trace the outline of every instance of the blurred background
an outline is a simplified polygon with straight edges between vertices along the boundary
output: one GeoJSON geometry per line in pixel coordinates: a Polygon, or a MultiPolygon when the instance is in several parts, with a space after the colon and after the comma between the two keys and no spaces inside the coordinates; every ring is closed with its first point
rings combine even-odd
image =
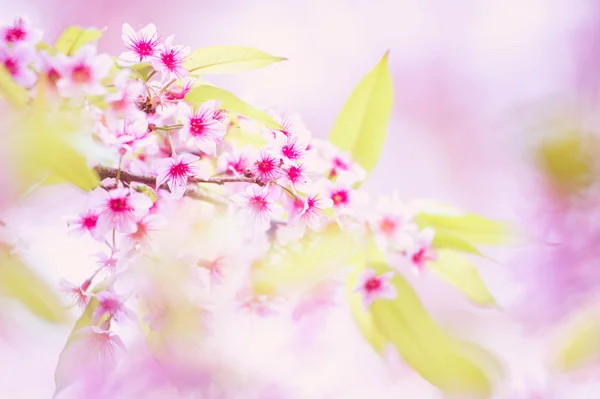
{"type": "MultiPolygon", "coordinates": [[[[542,194],[536,185],[538,170],[533,167],[532,148],[547,126],[547,119],[560,114],[578,126],[596,106],[600,65],[600,3],[593,0],[333,0],[290,0],[168,1],[150,0],[108,1],[48,0],[14,2],[0,0],[0,14],[6,19],[25,14],[45,33],[44,40],[51,43],[68,25],[108,27],[99,48],[116,55],[122,51],[121,26],[126,22],[137,28],[151,22],[166,36],[175,34],[175,42],[194,48],[210,45],[231,44],[251,46],[290,60],[263,69],[233,76],[220,76],[210,80],[256,105],[300,113],[315,136],[326,137],[347,96],[362,77],[388,49],[395,88],[395,103],[387,144],[378,165],[364,188],[374,195],[385,195],[396,189],[403,199],[434,198],[483,215],[525,224],[535,219],[536,198],[542,194]]],[[[525,369],[523,380],[544,380],[543,358],[536,340],[522,338],[516,327],[500,315],[480,314],[474,334],[483,333],[497,341],[497,350],[505,351],[506,359],[525,369]]],[[[49,230],[45,236],[39,226],[29,232],[46,264],[46,276],[55,280],[57,274],[81,277],[69,266],[85,259],[85,252],[72,251],[72,242],[49,237],[58,218],[45,214],[49,230]]],[[[513,298],[512,273],[490,269],[481,271],[498,298],[513,298]]],[[[48,347],[49,360],[37,364],[47,384],[52,379],[44,370],[53,368],[52,354],[62,346],[58,329],[55,337],[46,337],[46,342],[60,341],[53,347],[48,347]]],[[[473,319],[472,311],[461,320],[463,310],[449,312],[446,304],[438,316],[450,324],[473,319]]],[[[422,291],[451,295],[439,284],[425,282],[422,291]]],[[[535,263],[541,259],[537,252],[523,262],[535,263]]],[[[57,196],[56,207],[57,215],[64,211],[57,196]]],[[[423,301],[435,308],[435,301],[425,296],[423,301]]],[[[512,264],[512,254],[500,255],[512,264]]],[[[0,362],[1,371],[7,362],[0,362]]]]}

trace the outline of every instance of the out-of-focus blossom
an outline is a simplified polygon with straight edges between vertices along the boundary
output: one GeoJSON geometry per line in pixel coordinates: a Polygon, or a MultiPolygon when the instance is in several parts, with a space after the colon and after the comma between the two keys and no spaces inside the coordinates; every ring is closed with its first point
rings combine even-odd
{"type": "Polygon", "coordinates": [[[102,188],[96,188],[92,194],[91,200],[93,209],[96,209],[99,213],[96,227],[101,234],[105,234],[114,228],[123,233],[128,234],[137,232],[137,221],[146,214],[152,205],[152,200],[145,195],[128,188],[119,188],[108,191],[102,188]]]}
{"type": "Polygon", "coordinates": [[[0,63],[3,64],[7,71],[18,84],[28,88],[33,86],[37,79],[35,72],[30,67],[35,59],[35,53],[34,48],[23,44],[18,44],[10,48],[4,48],[0,47],[0,63]]]}
{"type": "Polygon", "coordinates": [[[368,268],[361,273],[359,277],[358,284],[355,288],[355,292],[361,293],[363,305],[367,311],[374,301],[379,298],[391,299],[395,298],[397,294],[396,290],[390,281],[394,276],[395,272],[391,271],[378,276],[373,269],[368,268]]]}
{"type": "Polygon", "coordinates": [[[42,39],[42,31],[31,27],[28,17],[18,17],[10,24],[0,28],[0,36],[4,43],[8,45],[25,44],[30,46],[35,45],[42,39]]]}
{"type": "Polygon", "coordinates": [[[114,62],[109,55],[105,54],[96,55],[96,46],[90,45],[85,45],[76,52],[65,64],[60,79],[56,83],[61,95],[69,97],[81,94],[94,95],[101,95],[106,93],[105,87],[101,84],[101,80],[107,76],[114,62]]]}
{"type": "Polygon", "coordinates": [[[244,219],[251,227],[260,231],[267,231],[270,227],[271,217],[280,217],[282,209],[270,198],[273,194],[273,189],[269,186],[261,187],[254,185],[247,187],[244,193],[241,193],[234,197],[233,201],[240,207],[240,213],[244,219]]]}
{"type": "Polygon", "coordinates": [[[119,323],[127,319],[135,319],[135,314],[124,305],[124,299],[112,291],[108,290],[95,295],[98,301],[98,305],[94,310],[92,317],[92,322],[97,325],[102,321],[106,315],[111,320],[119,323]]]}
{"type": "Polygon", "coordinates": [[[82,309],[86,307],[89,302],[90,295],[87,291],[91,284],[91,280],[87,279],[80,285],[76,285],[71,283],[64,279],[60,279],[59,286],[60,290],[69,296],[75,305],[82,309]]]}

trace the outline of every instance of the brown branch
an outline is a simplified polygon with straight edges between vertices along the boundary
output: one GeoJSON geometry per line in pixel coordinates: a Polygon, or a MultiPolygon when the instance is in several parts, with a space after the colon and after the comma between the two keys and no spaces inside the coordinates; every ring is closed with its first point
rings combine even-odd
{"type": "MultiPolygon", "coordinates": [[[[226,183],[253,183],[262,186],[266,185],[263,182],[253,177],[243,176],[230,176],[226,177],[196,178],[190,178],[187,180],[191,183],[204,183],[222,185],[226,183]]],[[[136,182],[145,184],[154,187],[156,183],[156,177],[147,175],[139,175],[125,170],[121,170],[119,175],[120,179],[123,183],[127,183],[136,182]]],[[[109,178],[116,178],[119,173],[118,169],[99,165],[93,168],[102,180],[109,178]]],[[[165,184],[159,188],[166,188],[165,184]]]]}

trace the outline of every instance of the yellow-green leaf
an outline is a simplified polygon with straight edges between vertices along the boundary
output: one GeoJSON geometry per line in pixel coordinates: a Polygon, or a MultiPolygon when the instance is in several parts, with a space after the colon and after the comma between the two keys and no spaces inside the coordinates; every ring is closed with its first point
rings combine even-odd
{"type": "Polygon", "coordinates": [[[261,149],[267,145],[267,141],[263,138],[261,134],[257,133],[250,133],[244,130],[240,127],[230,127],[227,132],[226,139],[235,141],[236,145],[240,147],[247,145],[256,147],[261,149]]]}
{"type": "Polygon", "coordinates": [[[71,56],[84,45],[98,40],[103,34],[104,30],[93,28],[86,29],[78,26],[70,26],[64,30],[54,45],[55,50],[71,56]]]}
{"type": "Polygon", "coordinates": [[[388,53],[386,53],[380,61],[362,80],[350,95],[336,121],[330,134],[329,139],[332,143],[341,149],[350,152],[356,161],[368,172],[374,169],[384,145],[393,103],[393,92],[392,81],[388,66],[388,53]]]}
{"type": "Polygon", "coordinates": [[[222,108],[262,123],[269,128],[278,129],[283,129],[280,125],[275,122],[268,114],[253,107],[238,98],[229,91],[214,86],[202,85],[191,90],[185,97],[186,101],[192,104],[199,104],[209,100],[219,100],[222,108]]]}
{"type": "Polygon", "coordinates": [[[202,74],[226,74],[258,69],[262,68],[270,64],[286,60],[284,57],[277,57],[256,49],[248,47],[238,46],[220,45],[201,48],[193,51],[187,58],[185,66],[190,72],[198,72],[202,74]]]}
{"type": "Polygon", "coordinates": [[[27,309],[37,316],[53,323],[63,323],[69,320],[64,307],[57,294],[18,257],[4,250],[0,250],[0,295],[4,295],[15,299],[22,303],[27,309]]]}
{"type": "Polygon", "coordinates": [[[45,51],[49,53],[50,55],[54,55],[56,52],[56,50],[46,43],[42,41],[36,45],[36,49],[39,51],[45,51]]]}
{"type": "Polygon", "coordinates": [[[148,81],[148,76],[149,78],[150,73],[154,71],[154,68],[148,63],[140,63],[135,65],[134,65],[130,68],[144,81],[148,81]]]}
{"type": "Polygon", "coordinates": [[[523,241],[523,234],[510,224],[486,218],[475,214],[453,215],[449,215],[426,213],[422,212],[416,216],[415,221],[420,228],[430,227],[441,234],[448,233],[471,243],[490,245],[506,245],[519,243],[523,241]]]}
{"type": "Polygon", "coordinates": [[[480,305],[494,305],[495,301],[479,274],[475,266],[464,256],[459,253],[449,250],[438,250],[438,256],[435,261],[428,263],[428,268],[444,280],[457,288],[468,298],[472,301],[480,305]]]}
{"type": "Polygon", "coordinates": [[[85,190],[90,190],[96,187],[99,182],[98,176],[87,164],[85,157],[72,147],[68,142],[71,135],[81,129],[83,122],[78,114],[53,110],[49,110],[45,98],[44,80],[40,78],[38,91],[31,108],[20,118],[19,123],[13,128],[19,133],[13,136],[15,174],[19,176],[19,181],[26,189],[50,174],[54,175],[51,180],[71,183],[85,190]]]}
{"type": "Polygon", "coordinates": [[[21,108],[27,104],[29,97],[27,90],[21,86],[16,83],[12,78],[10,74],[3,65],[0,65],[0,95],[8,100],[14,107],[21,108]]]}
{"type": "Polygon", "coordinates": [[[466,240],[451,233],[446,231],[436,231],[433,242],[433,247],[436,249],[450,249],[481,256],[483,256],[479,250],[466,240]]]}
{"type": "Polygon", "coordinates": [[[600,318],[598,312],[584,312],[573,322],[566,324],[558,345],[558,366],[564,371],[568,371],[587,366],[596,361],[600,360],[600,318]]]}
{"type": "Polygon", "coordinates": [[[388,343],[393,344],[404,361],[428,381],[447,393],[479,398],[486,398],[492,395],[492,381],[488,373],[488,367],[496,368],[499,364],[490,353],[475,345],[461,342],[446,334],[426,312],[412,288],[404,278],[397,274],[391,281],[398,293],[394,300],[379,299],[372,303],[368,312],[364,307],[359,293],[355,291],[359,275],[365,267],[373,268],[378,275],[392,270],[379,260],[384,257],[375,253],[372,245],[360,256],[354,257],[350,264],[357,267],[349,276],[347,284],[347,293],[352,313],[364,336],[377,352],[382,353],[388,343]]]}

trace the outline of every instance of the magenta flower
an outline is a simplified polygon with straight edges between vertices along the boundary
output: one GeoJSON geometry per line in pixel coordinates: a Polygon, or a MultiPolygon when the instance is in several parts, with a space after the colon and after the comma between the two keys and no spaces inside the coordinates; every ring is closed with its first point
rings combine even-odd
{"type": "Polygon", "coordinates": [[[294,199],[287,199],[287,209],[290,216],[290,223],[296,227],[302,235],[307,226],[314,231],[321,231],[325,226],[327,222],[327,217],[323,213],[323,209],[332,207],[333,201],[329,198],[321,196],[318,189],[314,188],[303,198],[298,196],[294,199]]]}
{"type": "Polygon", "coordinates": [[[135,233],[132,233],[126,236],[123,248],[133,249],[139,246],[143,246],[144,247],[151,244],[154,234],[164,228],[167,223],[165,216],[158,214],[149,214],[137,221],[137,229],[135,233]]]}
{"type": "Polygon", "coordinates": [[[219,157],[217,161],[217,173],[230,175],[237,176],[243,175],[247,169],[249,169],[251,165],[250,158],[248,155],[243,152],[232,149],[232,150],[225,152],[221,155],[219,157]]]}
{"type": "Polygon", "coordinates": [[[300,190],[304,189],[310,180],[306,174],[305,168],[301,163],[296,165],[288,165],[283,167],[283,172],[282,179],[284,183],[288,184],[295,190],[300,190]]]}
{"type": "Polygon", "coordinates": [[[275,140],[276,142],[275,147],[277,156],[279,156],[283,162],[287,164],[296,165],[305,159],[307,155],[308,142],[295,135],[291,135],[277,134],[275,140]]]}
{"type": "Polygon", "coordinates": [[[136,152],[145,148],[156,144],[156,138],[149,132],[147,120],[139,114],[133,119],[119,119],[110,121],[109,129],[110,133],[105,139],[111,144],[118,149],[119,153],[124,154],[130,152],[136,152]]]}
{"type": "Polygon", "coordinates": [[[271,187],[261,187],[254,185],[246,187],[245,192],[238,194],[231,199],[240,206],[240,213],[249,224],[258,231],[267,231],[270,227],[271,216],[281,216],[281,210],[269,196],[273,193],[271,187]]]}
{"type": "Polygon", "coordinates": [[[144,91],[144,87],[143,83],[129,79],[130,71],[128,70],[122,70],[115,76],[114,85],[117,91],[114,93],[110,93],[105,96],[105,100],[109,105],[110,112],[117,116],[120,116],[134,118],[136,113],[140,112],[136,103],[144,91]]]}
{"type": "Polygon", "coordinates": [[[109,55],[105,54],[96,55],[96,47],[92,45],[85,45],[74,54],[66,63],[62,77],[58,80],[57,85],[61,95],[69,97],[83,93],[89,95],[100,95],[106,93],[105,87],[101,84],[101,80],[107,76],[114,62],[109,55]]]}
{"type": "Polygon", "coordinates": [[[251,171],[255,177],[264,182],[276,181],[283,175],[283,171],[280,168],[281,162],[264,150],[260,152],[260,153],[256,161],[252,167],[251,166],[251,171]]]}
{"type": "Polygon", "coordinates": [[[41,39],[42,35],[42,31],[31,28],[28,18],[24,17],[21,17],[14,20],[12,24],[0,28],[0,38],[7,44],[13,45],[20,43],[31,45],[36,45],[41,39]]]}
{"type": "Polygon", "coordinates": [[[328,141],[316,139],[311,142],[319,155],[316,161],[316,168],[327,177],[331,179],[343,176],[344,180],[353,183],[363,181],[366,177],[366,172],[361,166],[354,162],[349,154],[340,150],[328,141]]]}
{"type": "Polygon", "coordinates": [[[30,67],[35,57],[35,52],[34,48],[23,44],[19,44],[9,48],[0,48],[0,63],[3,64],[6,69],[17,83],[27,88],[33,86],[37,79],[35,72],[30,67]]]}
{"type": "Polygon", "coordinates": [[[190,48],[179,45],[175,46],[172,46],[173,36],[169,36],[159,48],[157,56],[150,61],[156,71],[162,74],[164,81],[175,79],[182,79],[190,73],[183,67],[186,58],[191,52],[190,48]]]}
{"type": "Polygon", "coordinates": [[[129,24],[125,23],[122,28],[122,39],[128,49],[128,51],[122,53],[119,58],[127,63],[133,64],[150,61],[152,59],[158,54],[158,49],[161,42],[154,24],[149,24],[142,29],[136,32],[129,24]]]}
{"type": "Polygon", "coordinates": [[[157,174],[156,185],[157,189],[162,185],[166,183],[175,198],[182,198],[187,189],[188,178],[197,176],[203,172],[202,167],[193,164],[199,160],[199,157],[188,153],[176,155],[170,158],[157,161],[156,168],[157,174]]]}
{"type": "Polygon", "coordinates": [[[61,78],[66,65],[68,61],[67,55],[60,53],[56,54],[55,56],[51,56],[47,53],[41,51],[35,64],[36,64],[36,68],[41,74],[45,74],[47,82],[52,89],[57,89],[57,83],[61,78]]]}
{"type": "Polygon", "coordinates": [[[122,298],[112,291],[103,291],[95,296],[98,300],[98,304],[93,313],[92,318],[92,322],[96,325],[103,321],[104,316],[108,316],[109,319],[118,323],[124,321],[125,318],[134,319],[135,317],[134,313],[129,309],[124,306],[124,299],[122,298]]]}
{"type": "Polygon", "coordinates": [[[428,261],[436,260],[436,254],[432,246],[433,239],[435,235],[435,231],[429,228],[426,228],[414,235],[414,242],[410,249],[406,252],[406,256],[418,269],[422,269],[428,261]]]}
{"type": "Polygon", "coordinates": [[[196,112],[186,103],[182,102],[178,103],[177,114],[178,112],[178,119],[182,122],[183,126],[180,130],[180,134],[182,139],[188,142],[188,145],[195,145],[203,152],[210,155],[216,155],[216,150],[217,146],[225,135],[227,129],[225,125],[215,117],[219,103],[215,101],[206,101],[196,112]]]}
{"type": "Polygon", "coordinates": [[[392,278],[394,277],[394,271],[387,272],[379,276],[378,277],[372,268],[368,268],[359,275],[358,284],[354,291],[362,293],[362,299],[365,309],[368,310],[374,301],[379,298],[392,299],[396,297],[397,293],[395,288],[391,283],[392,278]]]}
{"type": "Polygon", "coordinates": [[[75,305],[81,308],[85,308],[89,302],[89,295],[87,290],[91,284],[91,280],[87,279],[80,285],[76,285],[71,283],[64,279],[61,279],[59,283],[59,289],[63,292],[69,295],[74,305],[75,305]]]}
{"type": "Polygon", "coordinates": [[[96,188],[91,195],[91,200],[94,208],[98,210],[99,214],[96,227],[100,233],[105,234],[112,230],[113,228],[122,233],[127,234],[133,233],[137,231],[137,220],[147,214],[152,205],[151,199],[145,195],[128,188],[119,188],[107,191],[102,188],[96,188]]]}
{"type": "Polygon", "coordinates": [[[80,236],[88,232],[94,239],[101,241],[104,239],[104,235],[99,234],[96,228],[99,214],[93,210],[88,210],[80,215],[77,219],[69,223],[69,225],[71,228],[70,233],[80,236]]]}

